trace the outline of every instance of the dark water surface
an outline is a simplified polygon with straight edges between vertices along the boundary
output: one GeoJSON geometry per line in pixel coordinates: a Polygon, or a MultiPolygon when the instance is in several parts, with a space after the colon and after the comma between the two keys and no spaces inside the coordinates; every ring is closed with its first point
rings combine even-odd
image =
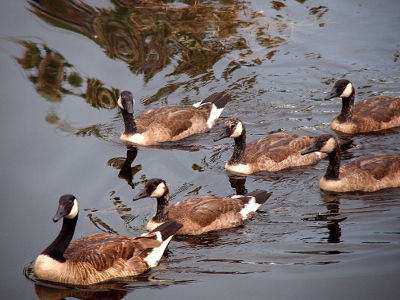
{"type": "MultiPolygon", "coordinates": [[[[61,299],[66,296],[87,299],[240,299],[398,299],[400,292],[400,189],[390,189],[374,193],[328,194],[319,190],[318,183],[327,166],[326,160],[305,168],[237,177],[228,174],[222,166],[232,153],[232,140],[212,141],[220,126],[212,129],[210,133],[194,137],[177,144],[129,149],[119,141],[122,121],[115,102],[121,90],[131,90],[136,100],[135,113],[165,104],[194,104],[216,91],[228,91],[233,98],[221,115],[222,120],[232,115],[245,121],[249,141],[269,133],[282,132],[312,135],[332,133],[328,124],[341,108],[341,100],[322,101],[337,79],[346,77],[356,85],[358,99],[377,95],[400,96],[400,3],[396,0],[370,1],[229,1],[81,1],[3,1],[0,14],[1,152],[1,273],[0,287],[2,299],[61,299]],[[165,257],[159,266],[132,281],[100,286],[93,290],[66,289],[47,284],[36,284],[33,276],[24,277],[24,270],[36,257],[58,234],[61,225],[52,221],[60,195],[71,192],[79,199],[81,210],[75,238],[99,232],[138,236],[155,210],[155,199],[131,201],[144,181],[154,177],[163,178],[169,183],[174,202],[190,196],[211,194],[222,196],[265,188],[273,193],[254,218],[240,227],[196,237],[177,237],[172,240],[165,257]]],[[[400,133],[397,129],[353,137],[357,148],[343,155],[344,161],[370,154],[386,153],[399,154],[400,133]]]]}

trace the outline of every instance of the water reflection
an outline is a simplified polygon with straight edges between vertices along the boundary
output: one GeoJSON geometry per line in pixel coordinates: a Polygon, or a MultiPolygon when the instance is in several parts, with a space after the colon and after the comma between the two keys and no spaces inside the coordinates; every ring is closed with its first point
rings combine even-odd
{"type": "MultiPolygon", "coordinates": [[[[114,7],[110,9],[99,9],[82,2],[62,0],[38,0],[29,2],[31,11],[46,22],[54,26],[70,31],[76,32],[96,42],[104,51],[109,58],[122,60],[127,64],[132,73],[144,75],[147,81],[174,61],[175,67],[171,74],[179,74],[183,73],[193,76],[204,74],[224,55],[235,50],[243,50],[237,60],[240,64],[253,53],[249,48],[248,41],[239,32],[250,24],[255,24],[262,15],[256,12],[249,11],[248,4],[237,0],[219,1],[211,6],[209,2],[197,1],[182,1],[185,5],[171,1],[113,1],[114,7]],[[244,11],[243,20],[239,20],[240,16],[244,11]]],[[[284,38],[271,36],[264,25],[257,28],[256,36],[259,43],[269,48],[273,48],[284,42],[284,38]]],[[[255,57],[248,62],[261,63],[259,57],[255,57]]],[[[275,52],[270,51],[266,56],[270,60],[275,52]]],[[[237,68],[236,63],[230,68],[237,68]]],[[[278,10],[278,5],[273,7],[278,10]]]]}
{"type": "Polygon", "coordinates": [[[118,178],[124,179],[134,190],[135,186],[135,185],[132,180],[135,174],[142,170],[142,165],[137,165],[133,167],[131,166],[137,155],[138,151],[137,147],[131,146],[127,148],[126,159],[119,157],[110,159],[107,163],[107,165],[111,166],[117,169],[121,169],[118,175],[118,178]]]}
{"type": "Polygon", "coordinates": [[[174,240],[185,244],[179,248],[188,249],[197,249],[212,248],[216,248],[221,246],[225,246],[229,244],[237,245],[239,243],[235,240],[227,241],[225,235],[226,233],[230,233],[235,234],[243,225],[233,228],[227,228],[212,232],[209,232],[205,234],[197,235],[189,236],[191,235],[185,236],[174,236],[174,240]]]}
{"type": "MultiPolygon", "coordinates": [[[[82,98],[94,108],[99,108],[112,109],[116,107],[119,94],[118,90],[113,88],[105,88],[103,83],[99,80],[95,78],[85,78],[78,72],[76,67],[65,59],[59,51],[50,48],[44,43],[38,43],[30,41],[20,40],[13,40],[17,43],[23,46],[24,52],[21,58],[15,58],[17,62],[25,72],[29,80],[35,85],[37,92],[47,100],[53,102],[60,102],[63,95],[74,95],[82,98]],[[81,89],[83,85],[86,81],[86,91],[83,93],[81,89]]],[[[57,117],[49,115],[49,118],[57,119],[57,117]]]]}
{"type": "MultiPolygon", "coordinates": [[[[240,1],[219,1],[211,6],[208,2],[202,5],[202,1],[183,1],[186,5],[172,1],[113,1],[114,7],[110,9],[93,7],[83,2],[60,0],[37,0],[28,2],[30,11],[52,26],[80,34],[97,43],[105,52],[108,58],[125,61],[133,74],[144,74],[146,81],[168,66],[174,66],[174,70],[166,76],[173,76],[184,73],[191,77],[202,76],[202,81],[209,80],[219,75],[209,73],[213,66],[223,57],[230,53],[229,61],[220,75],[227,77],[243,66],[259,65],[265,59],[271,60],[279,46],[287,42],[284,38],[272,34],[269,29],[273,27],[281,33],[289,25],[280,18],[271,19],[266,22],[262,13],[251,11],[247,3],[240,1]],[[255,53],[250,41],[252,37],[264,51],[255,53]]],[[[27,41],[21,41],[28,49],[19,62],[26,71],[40,67],[35,77],[39,79],[38,92],[54,99],[60,99],[60,94],[70,92],[62,87],[62,82],[67,78],[69,84],[75,87],[81,87],[84,81],[77,72],[65,72],[70,66],[59,52],[52,50],[44,57],[40,48],[27,41]]],[[[87,85],[86,96],[90,102],[111,108],[115,106],[115,94],[118,90],[104,88],[103,83],[96,79],[86,79],[87,85]]],[[[162,88],[144,104],[148,104],[170,94],[183,84],[197,85],[199,77],[196,81],[170,83],[162,88]]]]}
{"type": "Polygon", "coordinates": [[[228,174],[229,181],[232,188],[236,191],[236,195],[242,195],[246,194],[248,190],[246,189],[245,185],[247,176],[242,176],[234,174],[228,174]]]}
{"type": "Polygon", "coordinates": [[[113,299],[122,299],[136,289],[145,287],[150,288],[162,289],[171,284],[187,283],[190,281],[156,278],[160,275],[157,272],[149,271],[141,275],[124,278],[117,282],[104,283],[87,286],[66,286],[52,282],[40,281],[33,276],[31,267],[27,267],[24,271],[27,278],[35,283],[34,286],[35,292],[39,299],[46,300],[57,300],[72,297],[79,299],[100,299],[104,300],[113,299]]]}
{"type": "Polygon", "coordinates": [[[79,299],[111,299],[122,299],[128,294],[129,290],[120,289],[100,290],[97,288],[94,290],[80,290],[70,289],[59,287],[58,288],[46,286],[35,284],[35,292],[39,299],[44,300],[60,300],[69,297],[73,297],[79,299]]]}
{"type": "Polygon", "coordinates": [[[325,223],[325,225],[318,225],[318,227],[326,227],[328,230],[328,236],[322,239],[330,243],[338,243],[343,242],[340,240],[341,234],[340,222],[341,222],[347,219],[347,217],[336,218],[340,215],[339,210],[340,200],[340,196],[336,194],[322,194],[321,197],[326,206],[328,211],[323,214],[318,214],[312,217],[303,218],[304,221],[310,221],[318,223],[318,224],[325,223]]]}
{"type": "MultiPolygon", "coordinates": [[[[237,0],[222,0],[211,3],[204,1],[129,1],[115,0],[110,8],[97,8],[82,1],[58,0],[37,0],[28,2],[30,11],[51,26],[79,34],[96,43],[106,54],[109,58],[125,62],[132,73],[143,75],[145,83],[167,67],[171,70],[164,76],[169,79],[153,94],[140,101],[146,105],[167,97],[179,88],[189,91],[198,91],[200,82],[205,83],[221,79],[228,81],[234,78],[233,82],[227,91],[253,87],[258,77],[257,73],[237,75],[236,71],[242,68],[257,66],[274,57],[280,46],[287,42],[281,35],[291,25],[301,26],[278,14],[274,17],[266,17],[262,12],[252,11],[250,3],[237,0]]],[[[23,55],[15,59],[26,73],[29,80],[35,85],[37,92],[50,102],[59,102],[67,95],[73,95],[81,98],[92,107],[99,109],[116,109],[119,90],[96,78],[83,76],[74,65],[67,61],[59,50],[48,48],[47,43],[18,40],[25,50],[23,55]]],[[[109,141],[115,140],[117,128],[121,125],[119,113],[109,124],[95,124],[82,128],[77,128],[70,122],[59,117],[57,111],[53,107],[47,114],[46,121],[57,126],[58,130],[80,136],[95,136],[109,141]]],[[[308,14],[318,21],[326,12],[328,8],[321,6],[308,8],[308,14]]],[[[273,7],[277,12],[285,5],[278,1],[272,1],[273,7]]],[[[187,99],[183,99],[181,105],[187,104],[187,99]]]]}

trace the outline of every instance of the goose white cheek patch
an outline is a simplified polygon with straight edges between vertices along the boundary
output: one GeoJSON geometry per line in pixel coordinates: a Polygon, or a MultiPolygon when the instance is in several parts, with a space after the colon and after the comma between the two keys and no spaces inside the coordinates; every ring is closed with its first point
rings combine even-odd
{"type": "Polygon", "coordinates": [[[76,199],[74,200],[74,204],[72,208],[70,213],[66,216],[64,216],[66,217],[64,218],[71,219],[75,218],[78,213],[79,209],[78,203],[76,199]]]}
{"type": "Polygon", "coordinates": [[[352,83],[348,83],[345,89],[341,95],[339,96],[342,98],[348,98],[351,94],[353,90],[353,88],[352,83]]]}

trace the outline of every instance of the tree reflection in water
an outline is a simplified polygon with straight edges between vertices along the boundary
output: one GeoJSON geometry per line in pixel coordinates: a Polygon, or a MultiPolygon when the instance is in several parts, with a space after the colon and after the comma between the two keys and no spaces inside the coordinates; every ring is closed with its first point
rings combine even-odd
{"type": "MultiPolygon", "coordinates": [[[[164,75],[168,79],[155,94],[142,101],[146,105],[166,97],[180,87],[188,91],[199,89],[199,84],[204,85],[222,77],[227,82],[234,78],[233,75],[239,68],[257,66],[272,59],[286,41],[282,33],[293,23],[278,14],[273,17],[266,17],[263,13],[252,10],[250,4],[240,0],[222,0],[210,2],[189,0],[177,2],[170,0],[165,1],[147,0],[113,0],[111,8],[96,8],[81,1],[61,0],[36,0],[28,2],[30,11],[51,26],[82,35],[96,43],[110,59],[124,61],[133,74],[142,75],[145,83],[168,67],[168,74],[164,75]],[[213,68],[217,63],[221,64],[217,72],[213,68]]],[[[117,88],[109,87],[98,79],[85,77],[55,49],[50,49],[44,42],[37,43],[20,39],[19,42],[25,49],[24,55],[16,59],[36,88],[37,92],[51,102],[61,102],[64,95],[74,95],[82,98],[92,107],[100,109],[116,109],[119,92],[117,88]]],[[[82,136],[93,136],[111,140],[115,138],[117,127],[121,125],[119,115],[108,124],[97,124],[78,129],[69,122],[60,119],[54,109],[50,109],[46,119],[50,123],[56,125],[58,130],[82,136]]],[[[235,80],[226,88],[233,91],[245,85],[248,89],[256,82],[257,74],[253,74],[235,80]]],[[[309,15],[318,20],[328,11],[325,6],[309,8],[309,15]]],[[[272,9],[279,13],[280,7],[275,0],[272,9]]],[[[322,20],[318,26],[323,26],[322,20]]]]}

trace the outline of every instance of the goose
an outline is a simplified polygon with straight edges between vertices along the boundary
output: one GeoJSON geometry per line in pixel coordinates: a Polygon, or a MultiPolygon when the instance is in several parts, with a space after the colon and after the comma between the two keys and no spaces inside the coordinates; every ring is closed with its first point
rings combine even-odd
{"type": "Polygon", "coordinates": [[[304,155],[317,151],[327,153],[329,158],[329,163],[326,174],[322,177],[319,183],[319,187],[323,190],[333,192],[349,192],[354,191],[373,192],[381,189],[399,187],[400,185],[400,156],[384,154],[377,155],[369,157],[358,158],[345,165],[340,168],[340,150],[337,137],[329,134],[325,134],[318,137],[315,143],[301,153],[304,155]]]}
{"type": "Polygon", "coordinates": [[[149,232],[167,220],[174,220],[184,225],[176,234],[179,235],[199,235],[211,231],[227,228],[237,227],[252,216],[261,205],[272,195],[263,190],[257,190],[245,195],[238,195],[230,197],[201,196],[187,199],[177,202],[169,207],[170,197],[169,190],[165,180],[158,178],[154,178],[147,181],[144,187],[133,199],[135,201],[146,197],[157,198],[157,208],[156,213],[148,223],[146,228],[149,232]]]}
{"type": "Polygon", "coordinates": [[[226,104],[231,98],[231,96],[222,92],[215,93],[210,96],[201,102],[192,106],[186,106],[172,105],[155,108],[145,111],[135,118],[133,115],[134,100],[131,91],[123,91],[120,95],[118,102],[124,120],[125,128],[120,138],[123,141],[131,142],[137,144],[146,146],[162,142],[174,142],[196,134],[208,132],[213,126],[226,104]]]}
{"type": "Polygon", "coordinates": [[[34,265],[34,275],[39,279],[67,284],[80,285],[89,285],[123,277],[138,275],[152,267],[156,266],[173,235],[183,226],[175,221],[167,222],[150,232],[138,237],[130,237],[110,234],[100,233],[80,238],[71,242],[75,229],[78,217],[78,200],[72,195],[68,194],[60,197],[58,210],[52,221],[56,222],[63,218],[62,229],[57,237],[36,259],[34,265]]]}
{"type": "Polygon", "coordinates": [[[317,152],[305,157],[301,155],[301,151],[305,149],[314,142],[314,138],[306,136],[301,136],[294,134],[279,133],[266,136],[246,144],[246,130],[243,122],[236,117],[231,117],[226,120],[221,131],[214,141],[229,137],[234,138],[234,147],[233,154],[225,164],[225,168],[229,171],[234,173],[251,174],[262,171],[273,172],[292,167],[298,167],[312,164],[327,155],[317,152]]]}
{"type": "Polygon", "coordinates": [[[348,134],[366,133],[367,132],[377,131],[390,128],[400,126],[400,97],[395,97],[395,98],[383,96],[367,98],[361,102],[354,104],[355,96],[355,89],[353,84],[347,79],[343,79],[336,81],[332,90],[325,98],[325,100],[329,100],[335,97],[342,97],[342,107],[341,111],[333,120],[331,124],[331,128],[336,131],[348,134]]]}

